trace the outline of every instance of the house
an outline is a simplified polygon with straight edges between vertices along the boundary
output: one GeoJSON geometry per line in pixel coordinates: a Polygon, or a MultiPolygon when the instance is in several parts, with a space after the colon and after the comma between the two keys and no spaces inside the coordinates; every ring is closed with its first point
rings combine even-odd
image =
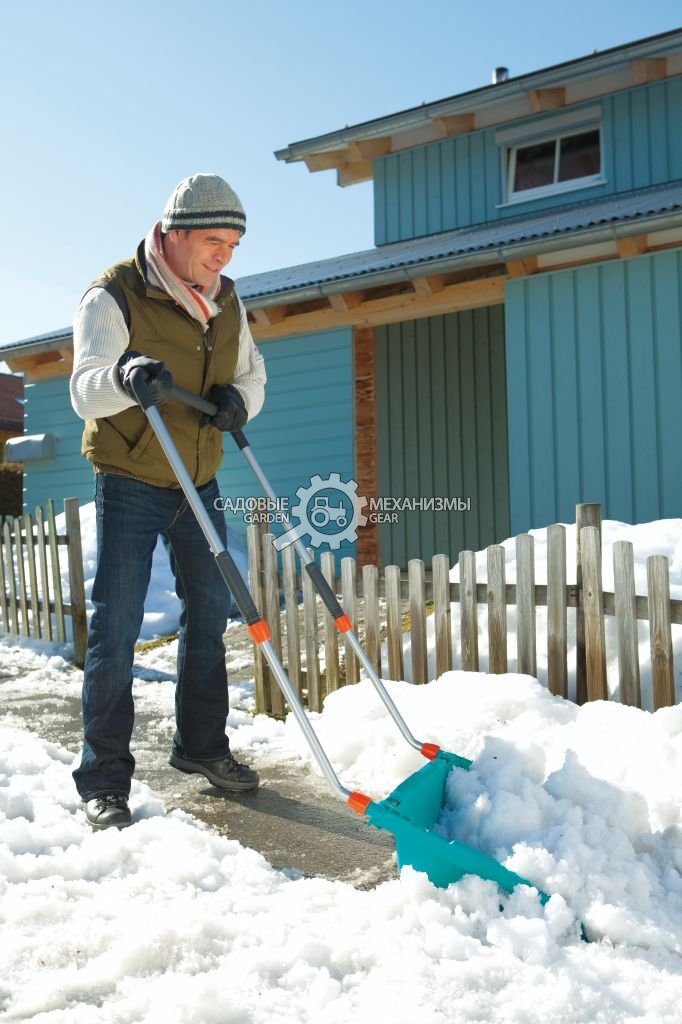
{"type": "Polygon", "coordinates": [[[22,464],[8,461],[6,454],[6,441],[23,434],[23,397],[24,387],[22,377],[0,373],[0,516],[10,515],[15,516],[22,513],[22,464]]]}
{"type": "MultiPolygon", "coordinates": [[[[682,387],[682,38],[680,29],[513,78],[499,68],[494,84],[289,145],[274,155],[284,162],[304,161],[312,172],[335,170],[341,187],[372,178],[374,189],[375,248],[237,281],[270,376],[267,403],[248,435],[277,492],[291,498],[315,476],[356,480],[359,495],[385,498],[382,509],[400,509],[396,514],[376,514],[358,531],[359,560],[404,565],[409,558],[482,547],[516,533],[558,521],[572,521],[578,501],[600,501],[607,517],[637,523],[681,514],[682,506],[682,446],[678,443],[682,387]]],[[[80,423],[69,408],[67,386],[73,342],[67,330],[9,345],[0,352],[12,369],[26,372],[27,433],[56,435],[55,458],[26,465],[26,504],[71,493],[90,501],[90,470],[79,455],[80,423]]],[[[245,497],[258,493],[237,452],[227,451],[219,479],[222,493],[245,497]]]]}

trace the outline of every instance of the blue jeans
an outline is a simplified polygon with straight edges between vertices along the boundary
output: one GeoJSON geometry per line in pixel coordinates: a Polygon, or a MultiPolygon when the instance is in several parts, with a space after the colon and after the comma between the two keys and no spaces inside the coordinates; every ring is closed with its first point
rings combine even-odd
{"type": "MultiPolygon", "coordinates": [[[[172,749],[185,757],[205,760],[222,758],[230,751],[225,729],[229,708],[223,636],[231,606],[231,596],[198,523],[181,490],[159,488],[127,477],[104,473],[96,475],[97,568],[92,593],[93,612],[88,637],[82,699],[84,742],[81,764],[72,774],[83,801],[105,793],[129,793],[135,762],[130,750],[134,716],[132,681],[134,647],[143,620],[144,603],[150,579],[153,553],[160,534],[168,553],[181,605],[175,698],[176,728],[172,749]]],[[[198,491],[222,542],[227,544],[224,515],[213,507],[219,492],[214,479],[198,491]]]]}

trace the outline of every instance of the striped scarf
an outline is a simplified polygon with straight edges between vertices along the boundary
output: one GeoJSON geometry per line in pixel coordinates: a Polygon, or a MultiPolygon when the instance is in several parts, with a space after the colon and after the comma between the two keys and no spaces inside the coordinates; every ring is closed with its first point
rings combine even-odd
{"type": "Polygon", "coordinates": [[[220,276],[219,273],[205,295],[185,282],[172,271],[163,253],[160,222],[157,222],[145,239],[145,256],[147,267],[147,279],[150,284],[163,290],[206,329],[209,320],[220,312],[220,308],[214,300],[220,289],[220,276]]]}

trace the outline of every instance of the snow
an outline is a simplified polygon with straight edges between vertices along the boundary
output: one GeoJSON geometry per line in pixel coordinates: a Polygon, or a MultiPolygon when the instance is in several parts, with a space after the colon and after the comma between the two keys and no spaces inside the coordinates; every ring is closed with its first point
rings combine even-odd
{"type": "MultiPolygon", "coordinates": [[[[680,1024],[682,1015],[682,704],[652,713],[608,701],[579,706],[552,696],[541,682],[513,672],[501,676],[450,672],[420,688],[401,681],[386,684],[415,736],[473,759],[472,770],[451,773],[438,831],[483,850],[553,895],[544,908],[528,886],[502,898],[494,885],[470,876],[442,890],[411,869],[371,890],[274,869],[257,853],[212,831],[182,811],[166,812],[158,795],[136,780],[131,796],[132,828],[93,834],[86,824],[70,775],[78,754],[17,727],[8,713],[0,721],[0,1018],[54,1024],[100,1021],[175,1024],[405,1022],[551,1022],[555,1024],[680,1024]],[[580,940],[580,921],[592,941],[580,940]]],[[[368,680],[333,693],[311,720],[344,785],[381,798],[423,762],[392,724],[368,680]]],[[[312,763],[293,717],[282,723],[251,714],[252,692],[247,685],[231,695],[230,743],[253,761],[312,763]]],[[[67,647],[0,638],[1,667],[27,694],[78,676],[64,660],[67,647]]],[[[628,532],[634,542],[639,594],[645,592],[647,554],[667,553],[674,587],[682,586],[682,521],[669,521],[644,527],[604,524],[605,548],[628,532]]],[[[135,691],[164,720],[172,717],[172,647],[146,651],[141,660],[150,679],[135,691]]],[[[543,543],[536,541],[538,583],[543,579],[543,543]]]]}

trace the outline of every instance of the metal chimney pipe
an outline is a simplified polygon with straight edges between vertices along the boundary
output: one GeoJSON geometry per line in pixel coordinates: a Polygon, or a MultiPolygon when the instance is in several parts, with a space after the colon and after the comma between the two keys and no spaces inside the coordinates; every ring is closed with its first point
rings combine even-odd
{"type": "Polygon", "coordinates": [[[502,66],[494,68],[492,75],[492,84],[498,84],[505,81],[509,79],[509,68],[502,66]]]}

